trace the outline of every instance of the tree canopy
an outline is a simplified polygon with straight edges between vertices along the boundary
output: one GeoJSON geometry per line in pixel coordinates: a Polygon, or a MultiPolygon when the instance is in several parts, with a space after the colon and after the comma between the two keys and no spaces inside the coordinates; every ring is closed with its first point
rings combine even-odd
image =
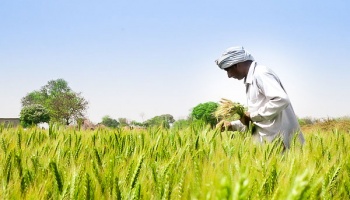
{"type": "Polygon", "coordinates": [[[68,125],[74,121],[78,121],[79,119],[84,118],[84,113],[87,109],[88,103],[81,95],[81,93],[76,93],[69,87],[67,82],[63,79],[58,79],[56,80],[51,80],[39,90],[34,91],[29,93],[21,100],[23,108],[26,106],[37,104],[41,105],[48,110],[50,116],[50,120],[54,122],[62,123],[68,125]]]}
{"type": "Polygon", "coordinates": [[[26,127],[36,125],[43,122],[49,122],[50,118],[49,113],[42,105],[38,104],[34,104],[26,106],[21,110],[20,115],[20,120],[23,127],[26,127]]]}
{"type": "Polygon", "coordinates": [[[174,123],[175,121],[173,116],[169,114],[162,114],[164,115],[156,116],[154,117],[148,120],[147,120],[143,123],[146,127],[155,126],[161,126],[165,128],[170,128],[170,124],[174,123]]]}
{"type": "Polygon", "coordinates": [[[119,121],[120,126],[124,127],[125,126],[129,126],[129,120],[125,118],[118,118],[118,123],[119,121]]]}
{"type": "Polygon", "coordinates": [[[108,116],[104,116],[102,119],[102,120],[101,124],[105,125],[107,127],[113,128],[117,128],[119,126],[119,122],[115,119],[114,119],[107,115],[108,116]]]}
{"type": "Polygon", "coordinates": [[[190,116],[197,120],[202,120],[207,123],[213,126],[217,123],[217,119],[215,118],[214,113],[218,107],[218,103],[212,102],[208,102],[204,103],[201,103],[194,107],[190,116]]]}

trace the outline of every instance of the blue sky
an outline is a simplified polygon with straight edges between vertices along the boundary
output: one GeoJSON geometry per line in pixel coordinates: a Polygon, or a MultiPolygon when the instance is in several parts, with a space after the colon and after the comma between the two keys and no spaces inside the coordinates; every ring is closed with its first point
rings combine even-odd
{"type": "Polygon", "coordinates": [[[159,1],[47,1],[12,1],[0,2],[0,117],[18,117],[21,109],[20,99],[31,91],[39,89],[50,80],[64,78],[75,92],[80,92],[89,102],[88,117],[94,122],[99,122],[105,114],[115,118],[123,117],[134,120],[142,121],[161,114],[171,114],[177,119],[185,117],[190,113],[190,109],[200,103],[211,101],[218,101],[223,97],[246,104],[246,100],[243,82],[227,78],[226,73],[218,68],[214,62],[227,47],[242,45],[254,56],[258,63],[268,66],[279,75],[289,95],[296,113],[300,117],[338,117],[350,115],[350,107],[348,103],[350,96],[350,67],[348,63],[350,42],[350,14],[348,1],[225,1],[159,1]]]}

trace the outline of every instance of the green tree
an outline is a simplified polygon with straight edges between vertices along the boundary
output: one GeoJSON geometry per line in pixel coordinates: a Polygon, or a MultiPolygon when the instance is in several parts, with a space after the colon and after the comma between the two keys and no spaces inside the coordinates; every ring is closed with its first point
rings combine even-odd
{"type": "Polygon", "coordinates": [[[31,105],[30,105],[23,107],[20,113],[20,120],[23,127],[33,126],[43,122],[49,122],[50,118],[49,113],[42,105],[38,104],[33,104],[31,105]]]}
{"type": "Polygon", "coordinates": [[[214,102],[208,102],[204,103],[201,103],[194,107],[191,113],[191,117],[196,120],[201,120],[211,125],[211,126],[215,126],[216,122],[217,124],[217,119],[215,118],[214,113],[216,110],[219,104],[214,102]]]}
{"type": "Polygon", "coordinates": [[[105,116],[102,118],[102,122],[101,123],[107,127],[113,128],[117,128],[119,126],[119,122],[115,119],[114,119],[107,115],[108,116],[105,116]]]}
{"type": "Polygon", "coordinates": [[[300,126],[309,125],[313,124],[315,121],[315,120],[310,117],[306,117],[304,118],[298,118],[298,121],[300,126]]]}
{"type": "Polygon", "coordinates": [[[125,118],[118,118],[118,120],[120,124],[120,126],[124,127],[125,126],[129,126],[129,123],[127,119],[125,118]]]}
{"type": "Polygon", "coordinates": [[[68,92],[64,93],[61,93],[49,100],[49,105],[51,112],[51,116],[54,121],[58,122],[62,122],[62,121],[67,125],[74,121],[78,121],[78,119],[83,118],[84,118],[84,113],[87,107],[87,101],[82,97],[81,97],[80,93],[68,92]]]}
{"type": "Polygon", "coordinates": [[[81,93],[77,93],[71,90],[66,81],[62,79],[58,79],[56,80],[51,80],[44,86],[39,90],[28,93],[21,101],[23,107],[35,104],[39,104],[46,108],[49,112],[50,118],[53,122],[63,123],[67,125],[84,117],[84,113],[87,109],[88,103],[81,95],[81,93]]]}
{"type": "Polygon", "coordinates": [[[156,116],[150,119],[145,121],[144,124],[146,127],[155,126],[161,126],[165,128],[170,128],[170,125],[175,122],[175,121],[172,115],[168,114],[162,114],[164,115],[156,116]]]}
{"type": "Polygon", "coordinates": [[[24,97],[22,98],[21,102],[23,107],[35,104],[39,104],[44,106],[46,105],[46,101],[47,97],[43,95],[41,91],[34,91],[30,93],[29,93],[24,97]]]}
{"type": "Polygon", "coordinates": [[[138,126],[141,127],[145,125],[141,122],[138,122],[134,120],[130,122],[130,125],[134,126],[138,126]]]}

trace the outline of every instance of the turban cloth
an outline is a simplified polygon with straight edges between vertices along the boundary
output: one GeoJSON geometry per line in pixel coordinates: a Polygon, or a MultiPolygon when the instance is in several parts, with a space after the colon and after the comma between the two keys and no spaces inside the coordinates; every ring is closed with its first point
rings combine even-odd
{"type": "Polygon", "coordinates": [[[254,59],[252,55],[248,52],[241,46],[237,46],[235,47],[231,47],[227,49],[226,50],[222,55],[220,58],[215,61],[218,66],[222,69],[225,69],[230,67],[235,64],[249,60],[254,61],[254,59]]]}

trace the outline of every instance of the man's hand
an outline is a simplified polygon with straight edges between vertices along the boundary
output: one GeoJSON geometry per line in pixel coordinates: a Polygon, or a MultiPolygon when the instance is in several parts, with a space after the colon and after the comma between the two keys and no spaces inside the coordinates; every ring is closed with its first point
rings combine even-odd
{"type": "Polygon", "coordinates": [[[217,129],[221,129],[221,131],[226,131],[224,130],[230,131],[234,130],[232,128],[231,122],[227,121],[221,121],[223,122],[219,122],[216,126],[217,129]]]}
{"type": "Polygon", "coordinates": [[[252,121],[250,117],[250,113],[249,112],[245,112],[243,116],[242,116],[240,120],[242,124],[243,124],[247,126],[249,126],[249,123],[252,121]]]}

